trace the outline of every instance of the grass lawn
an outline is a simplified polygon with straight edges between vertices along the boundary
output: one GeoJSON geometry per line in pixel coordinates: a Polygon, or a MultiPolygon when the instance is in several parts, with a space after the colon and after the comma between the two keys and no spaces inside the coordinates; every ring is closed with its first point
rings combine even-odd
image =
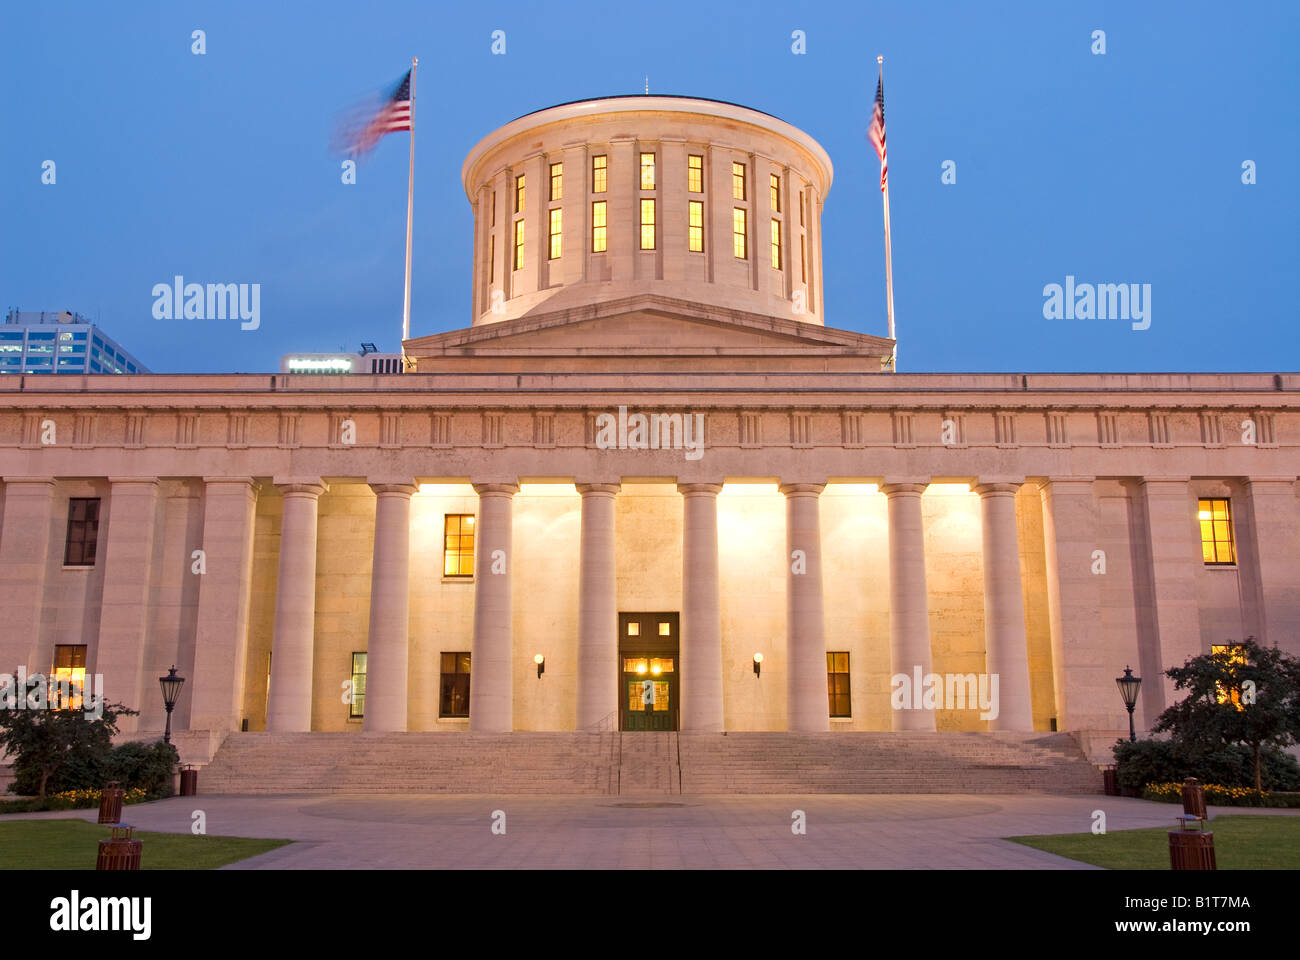
{"type": "MultiPolygon", "coordinates": [[[[111,838],[110,827],[74,819],[0,821],[0,847],[6,854],[0,861],[0,869],[50,869],[95,870],[99,840],[111,838]]],[[[269,851],[291,842],[286,840],[245,838],[135,831],[132,838],[143,840],[141,864],[142,870],[211,869],[269,851]]]]}
{"type": "MultiPolygon", "coordinates": [[[[1300,816],[1227,815],[1217,817],[1208,824],[1214,836],[1217,869],[1300,869],[1300,816]]],[[[1109,832],[1101,836],[1089,833],[1011,837],[1007,839],[1044,851],[1110,869],[1170,870],[1167,827],[1109,832]]]]}

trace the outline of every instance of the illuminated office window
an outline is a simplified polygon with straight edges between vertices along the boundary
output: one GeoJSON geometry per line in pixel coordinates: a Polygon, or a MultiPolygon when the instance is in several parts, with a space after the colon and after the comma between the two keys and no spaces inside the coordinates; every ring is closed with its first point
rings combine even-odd
{"type": "Polygon", "coordinates": [[[515,177],[515,203],[514,212],[519,213],[523,212],[525,203],[525,175],[522,174],[515,177]]]}
{"type": "Polygon", "coordinates": [[[561,255],[561,233],[562,213],[560,209],[554,209],[550,210],[549,229],[549,259],[558,259],[561,255]]]}
{"type": "Polygon", "coordinates": [[[592,252],[605,252],[607,240],[607,201],[597,201],[592,203],[592,252]]]}
{"type": "Polygon", "coordinates": [[[1233,541],[1230,500],[1226,498],[1201,498],[1198,502],[1198,518],[1200,529],[1204,564],[1235,564],[1235,554],[1233,541]]]}
{"type": "Polygon", "coordinates": [[[642,250],[655,250],[655,199],[641,199],[641,223],[640,246],[642,250]]]}
{"type": "Polygon", "coordinates": [[[801,270],[801,281],[806,284],[807,280],[806,271],[806,244],[805,239],[802,235],[800,238],[801,270]]]}
{"type": "Polygon", "coordinates": [[[522,268],[524,263],[524,244],[525,228],[524,221],[522,219],[515,221],[514,258],[513,264],[514,270],[518,270],[522,268]]]}
{"type": "Polygon", "coordinates": [[[732,167],[733,189],[733,199],[742,201],[746,199],[746,187],[745,178],[746,174],[745,165],[739,162],[733,162],[732,167]]]}
{"type": "Polygon", "coordinates": [[[642,190],[651,190],[655,189],[655,153],[644,152],[640,154],[640,182],[642,190]]]}
{"type": "MultiPolygon", "coordinates": [[[[1245,666],[1248,662],[1243,645],[1238,644],[1212,644],[1211,653],[1217,656],[1226,656],[1234,671],[1239,666],[1245,666]]],[[[1244,709],[1241,702],[1241,692],[1240,685],[1226,687],[1222,684],[1216,684],[1216,696],[1219,703],[1232,702],[1240,710],[1244,709]]]]}
{"type": "Polygon", "coordinates": [[[51,692],[50,705],[56,709],[78,710],[83,708],[83,697],[86,669],[87,644],[56,644],[51,678],[56,685],[51,692]]]}
{"type": "Polygon", "coordinates": [[[770,174],[770,198],[771,208],[773,212],[781,212],[781,204],[780,179],[778,174],[770,174]]]}
{"type": "Polygon", "coordinates": [[[689,200],[688,246],[689,252],[702,252],[704,248],[703,231],[703,201],[689,200]]]}
{"type": "Polygon", "coordinates": [[[771,264],[773,268],[778,270],[782,269],[782,256],[781,225],[780,221],[776,219],[771,219],[771,264]]]}
{"type": "Polygon", "coordinates": [[[562,199],[563,187],[563,163],[552,163],[550,166],[550,202],[558,201],[562,199]]]}
{"type": "Polygon", "coordinates": [[[733,211],[733,249],[735,257],[741,259],[747,259],[746,236],[746,210],[736,207],[733,211]]]}
{"type": "Polygon", "coordinates": [[[444,577],[472,577],[474,573],[475,539],[475,518],[473,514],[447,514],[444,518],[444,577]]]}
{"type": "Polygon", "coordinates": [[[688,191],[692,193],[703,193],[702,178],[702,171],[703,159],[702,155],[690,155],[688,158],[688,191]]]}
{"type": "Polygon", "coordinates": [[[607,184],[607,156],[601,155],[592,157],[592,191],[597,193],[606,192],[607,184]]]}
{"type": "Polygon", "coordinates": [[[364,714],[364,706],[367,668],[367,652],[353,652],[352,657],[352,668],[351,672],[352,688],[351,702],[349,706],[349,719],[362,718],[364,714]]]}
{"type": "Polygon", "coordinates": [[[827,669],[829,712],[830,717],[851,717],[851,697],[849,659],[849,652],[827,652],[827,669]]]}

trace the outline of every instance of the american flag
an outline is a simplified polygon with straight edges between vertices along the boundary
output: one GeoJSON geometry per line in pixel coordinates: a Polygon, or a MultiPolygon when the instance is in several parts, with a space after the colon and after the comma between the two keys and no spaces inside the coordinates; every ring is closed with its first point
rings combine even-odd
{"type": "Polygon", "coordinates": [[[868,135],[880,159],[881,165],[880,183],[882,192],[887,188],[887,166],[883,87],[883,78],[879,78],[874,104],[872,120],[868,135]]]}
{"type": "Polygon", "coordinates": [[[376,111],[373,105],[354,112],[351,117],[343,122],[336,137],[336,145],[341,152],[357,155],[367,153],[387,133],[411,130],[411,75],[409,70],[392,93],[376,111]]]}

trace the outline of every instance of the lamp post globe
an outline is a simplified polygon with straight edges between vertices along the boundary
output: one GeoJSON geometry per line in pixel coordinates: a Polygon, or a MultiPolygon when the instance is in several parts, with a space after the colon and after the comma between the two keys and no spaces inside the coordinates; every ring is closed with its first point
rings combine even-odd
{"type": "Polygon", "coordinates": [[[166,725],[164,737],[164,742],[170,745],[170,728],[171,716],[185,678],[177,675],[175,665],[171,666],[167,675],[159,678],[166,712],[166,725]]]}
{"type": "Polygon", "coordinates": [[[1133,675],[1130,667],[1126,665],[1123,676],[1116,678],[1116,683],[1126,708],[1129,715],[1130,737],[1131,743],[1136,740],[1134,721],[1134,712],[1141,683],[1141,678],[1133,675]]]}

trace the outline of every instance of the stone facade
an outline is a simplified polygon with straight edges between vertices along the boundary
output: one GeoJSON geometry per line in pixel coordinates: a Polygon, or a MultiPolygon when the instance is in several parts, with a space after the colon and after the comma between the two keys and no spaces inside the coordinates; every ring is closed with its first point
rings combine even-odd
{"type": "MultiPolygon", "coordinates": [[[[103,675],[107,697],[143,710],[125,729],[161,731],[164,717],[155,679],[173,662],[188,680],[172,724],[197,740],[234,731],[617,730],[620,612],[679,613],[681,730],[1070,730],[1107,737],[1127,724],[1114,680],[1128,663],[1145,679],[1136,722],[1145,727],[1173,695],[1159,672],[1212,645],[1250,635],[1300,654],[1299,374],[882,374],[892,341],[823,325],[819,309],[799,319],[785,273],[758,259],[763,281],[677,283],[663,248],[664,274],[596,280],[569,261],[540,290],[486,285],[471,327],[406,341],[407,375],[169,375],[0,378],[0,610],[0,663],[48,671],[58,644],[85,645],[87,673],[103,675]],[[998,717],[952,706],[912,711],[891,708],[891,677],[924,673],[999,676],[998,717]],[[664,415],[702,426],[701,446],[607,442],[609,419],[664,415]],[[98,546],[93,566],[64,565],[70,498],[99,498],[98,546]],[[1197,499],[1230,500],[1235,563],[1203,563],[1197,499]],[[439,717],[442,653],[472,654],[468,718],[439,717]],[[444,576],[445,516],[474,515],[473,576],[444,576]],[[826,652],[849,653],[850,716],[829,716],[826,652]],[[355,720],[341,697],[356,652],[367,652],[365,717],[355,720]],[[501,289],[508,314],[479,311],[501,289]]],[[[649,143],[666,156],[724,142],[799,175],[820,201],[829,187],[830,163],[807,136],[742,108],[685,100],[688,119],[584,106],[587,128],[547,111],[513,123],[474,149],[465,172],[483,246],[483,193],[517,162],[538,166],[554,150],[583,157],[629,130],[628,158],[649,143]]],[[[815,227],[809,253],[821,276],[815,227]]]]}

